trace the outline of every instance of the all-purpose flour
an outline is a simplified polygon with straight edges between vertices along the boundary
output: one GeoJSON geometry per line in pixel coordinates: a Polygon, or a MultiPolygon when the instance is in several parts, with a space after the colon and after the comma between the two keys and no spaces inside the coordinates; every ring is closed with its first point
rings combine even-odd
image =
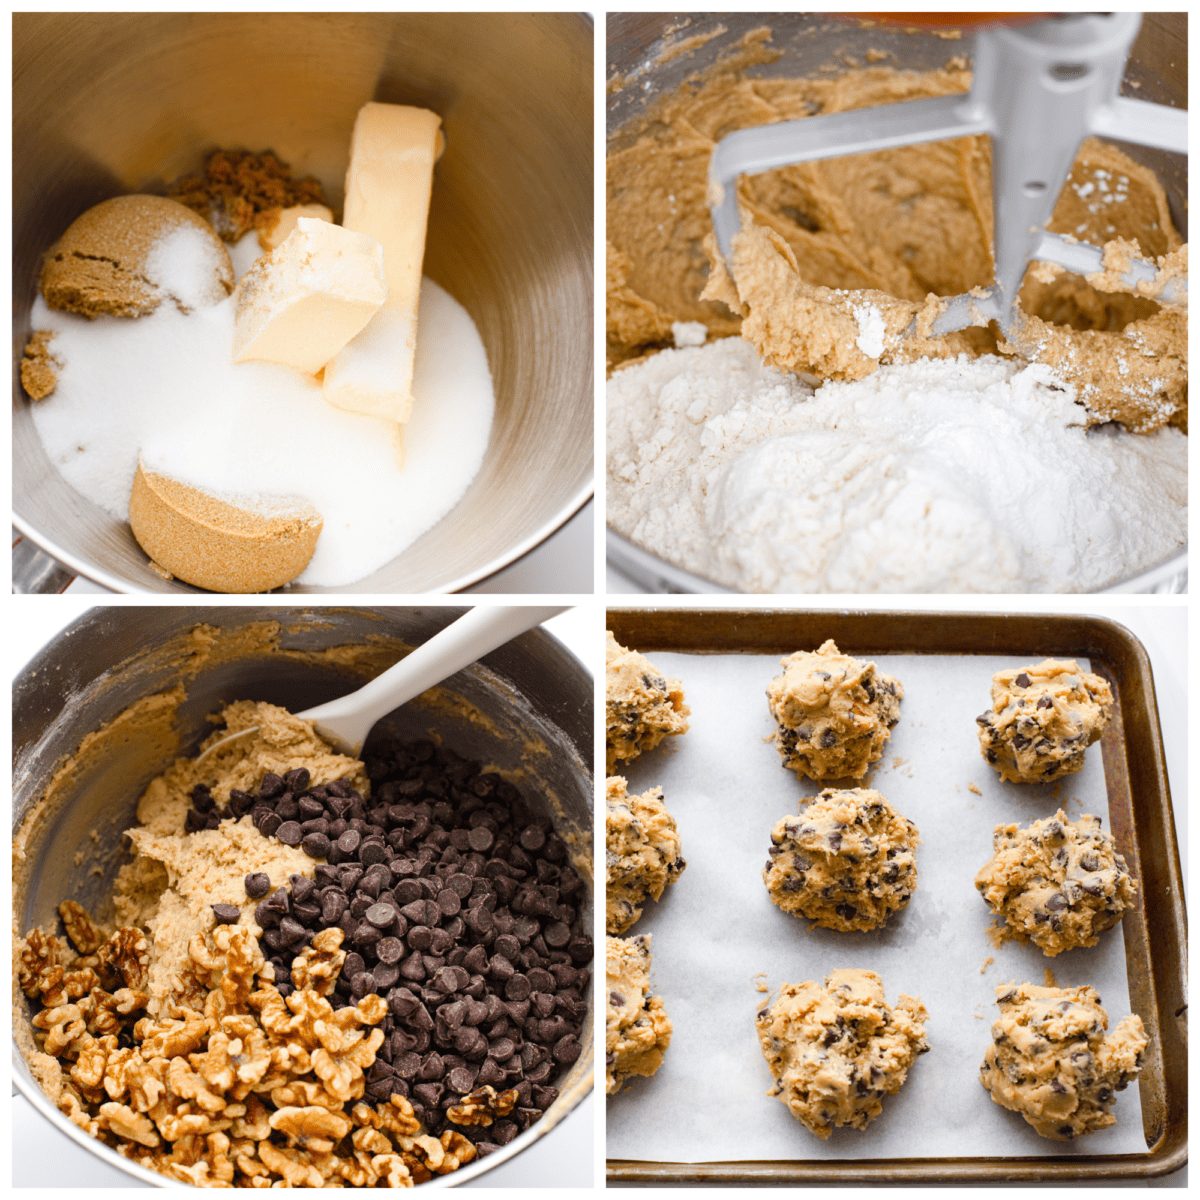
{"type": "Polygon", "coordinates": [[[1084,411],[1047,368],[992,356],[884,367],[861,381],[812,387],[763,365],[755,348],[735,337],[701,347],[665,351],[615,374],[608,383],[608,521],[618,532],[681,567],[738,590],[764,592],[1036,592],[1096,590],[1160,561],[1186,543],[1187,438],[1173,427],[1138,436],[1113,425],[1084,427],[1084,411]]]}

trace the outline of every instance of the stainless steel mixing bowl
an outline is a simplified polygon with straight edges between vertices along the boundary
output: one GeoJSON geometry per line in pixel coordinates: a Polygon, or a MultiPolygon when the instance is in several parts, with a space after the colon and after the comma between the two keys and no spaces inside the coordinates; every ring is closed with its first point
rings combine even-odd
{"type": "MultiPolygon", "coordinates": [[[[25,867],[14,870],[14,924],[22,930],[57,926],[57,904],[74,897],[95,913],[103,910],[119,866],[129,858],[121,847],[122,831],[136,823],[136,802],[148,782],[169,765],[176,753],[190,754],[213,728],[206,717],[234,699],[266,700],[299,711],[350,691],[463,614],[463,608],[272,608],[255,606],[93,608],[54,639],[15,680],[13,694],[14,834],[69,755],[79,762],[53,804],[27,828],[25,867]],[[179,744],[173,747],[147,726],[135,726],[97,755],[75,754],[87,735],[105,726],[136,701],[182,684],[187,694],[173,721],[179,744]],[[199,624],[218,628],[227,636],[276,620],[283,626],[273,644],[198,660],[188,634],[199,624]],[[321,655],[332,647],[374,645],[378,650],[358,664],[321,655]],[[92,853],[91,830],[100,840],[92,853]]],[[[459,752],[505,769],[525,769],[521,793],[535,810],[550,817],[569,844],[586,854],[592,839],[593,680],[588,672],[550,633],[533,629],[442,685],[487,717],[487,723],[473,723],[452,707],[405,706],[380,724],[402,736],[423,737],[431,727],[459,752]],[[521,756],[528,746],[541,742],[549,753],[521,756]]],[[[550,1133],[593,1087],[593,1050],[590,1017],[585,1025],[584,1053],[558,1085],[561,1095],[541,1120],[499,1152],[423,1186],[453,1186],[476,1177],[550,1133]]],[[[68,1121],[41,1091],[14,1042],[15,1085],[62,1132],[112,1165],[156,1187],[177,1184],[131,1163],[68,1121]]],[[[591,929],[592,906],[589,898],[584,927],[591,929]]]]}
{"type": "MultiPolygon", "coordinates": [[[[618,76],[624,85],[608,93],[606,127],[610,150],[624,145],[626,129],[658,99],[676,90],[691,74],[714,64],[749,32],[766,24],[772,30],[771,50],[780,52],[778,60],[753,67],[751,74],[769,78],[794,78],[812,74],[848,56],[861,64],[868,50],[881,49],[894,56],[887,61],[903,68],[928,69],[943,66],[951,55],[971,56],[972,37],[965,31],[961,40],[948,41],[932,32],[912,31],[832,20],[828,14],[796,13],[626,13],[610,15],[607,25],[606,76],[610,82],[618,76]]],[[[1187,13],[1146,13],[1127,66],[1124,94],[1180,108],[1187,108],[1187,13]]],[[[646,591],[659,593],[718,593],[734,591],[663,560],[610,528],[606,530],[607,560],[646,591]]],[[[1120,142],[1121,150],[1154,170],[1165,188],[1175,226],[1187,238],[1187,161],[1183,156],[1120,142]]],[[[1146,563],[1138,573],[1105,589],[1109,592],[1175,593],[1187,591],[1187,551],[1157,563],[1146,563]]]]}
{"type": "MultiPolygon", "coordinates": [[[[467,308],[482,334],[495,384],[496,417],[482,470],[456,508],[394,560],[359,582],[338,588],[293,587],[292,591],[388,593],[450,591],[480,581],[538,545],[587,501],[593,480],[593,85],[593,25],[579,14],[442,13],[24,14],[14,16],[13,361],[19,364],[42,255],[79,213],[113,194],[150,190],[199,167],[206,152],[216,148],[272,149],[299,172],[318,176],[335,206],[340,206],[354,115],[369,99],[427,106],[442,115],[448,148],[436,172],[424,270],[467,308]]],[[[71,490],[45,455],[14,371],[14,525],[73,570],[119,592],[197,592],[198,588],[157,577],[124,521],[116,520],[71,490]]]]}

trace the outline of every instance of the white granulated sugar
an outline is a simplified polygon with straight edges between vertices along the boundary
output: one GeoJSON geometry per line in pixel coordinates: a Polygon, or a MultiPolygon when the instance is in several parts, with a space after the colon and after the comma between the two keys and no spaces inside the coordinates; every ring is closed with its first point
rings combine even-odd
{"type": "Polygon", "coordinates": [[[817,390],[763,365],[752,346],[732,337],[695,350],[668,351],[614,374],[608,385],[608,518],[613,527],[647,549],[696,574],[746,592],[1037,592],[1097,590],[1182,549],[1186,539],[1186,437],[1173,427],[1138,436],[1113,425],[1085,428],[1083,409],[1047,367],[991,356],[885,367],[854,383],[827,383],[817,390]]]}
{"type": "Polygon", "coordinates": [[[258,242],[258,236],[256,231],[252,230],[240,238],[237,242],[226,247],[228,251],[234,272],[235,280],[239,281],[252,264],[265,253],[258,242]]]}
{"type": "Polygon", "coordinates": [[[423,278],[413,386],[414,414],[404,428],[404,469],[397,469],[392,424],[329,406],[317,380],[273,363],[232,363],[233,299],[186,314],[169,304],[138,320],[103,316],[94,320],[49,309],[39,295],[32,313],[32,328],[55,331],[54,350],[65,362],[54,394],[31,408],[35,424],[48,456],[73,489],[124,521],[139,453],[150,468],[219,495],[303,496],[324,516],[324,527],[311,562],[297,581],[322,586],[348,585],[384,565],[440,519],[460,499],[480,467],[489,438],[494,404],[491,377],[483,344],[467,311],[433,282],[423,278]]]}
{"type": "Polygon", "coordinates": [[[701,322],[685,322],[677,321],[672,323],[672,332],[676,349],[704,345],[707,338],[707,327],[701,322]]]}
{"type": "Polygon", "coordinates": [[[860,352],[869,357],[877,359],[884,349],[885,325],[881,312],[874,304],[865,301],[852,304],[852,310],[857,320],[859,332],[855,343],[860,352]]]}
{"type": "Polygon", "coordinates": [[[186,309],[195,309],[216,303],[227,294],[218,281],[222,262],[221,246],[204,229],[188,224],[180,224],[155,241],[145,260],[144,272],[148,281],[186,309]]]}

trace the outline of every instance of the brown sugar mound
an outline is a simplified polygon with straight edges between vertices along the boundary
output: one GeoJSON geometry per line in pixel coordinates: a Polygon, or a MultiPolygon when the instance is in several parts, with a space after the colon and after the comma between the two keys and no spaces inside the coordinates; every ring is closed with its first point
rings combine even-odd
{"type": "Polygon", "coordinates": [[[193,227],[212,242],[212,278],[206,282],[207,300],[212,303],[232,292],[233,271],[227,252],[208,223],[177,201],[156,195],[136,194],[113,197],[88,209],[74,221],[45,256],[39,286],[50,308],[74,312],[91,318],[104,314],[126,317],[141,317],[155,310],[171,291],[157,285],[148,272],[151,256],[159,242],[181,228],[193,227]]]}
{"type": "Polygon", "coordinates": [[[328,205],[320,183],[314,176],[292,179],[290,167],[270,152],[256,153],[220,150],[210,155],[205,164],[203,174],[186,176],[168,187],[168,194],[209,221],[224,241],[235,242],[252,229],[268,229],[277,222],[279,210],[297,205],[312,204],[328,205]]]}
{"type": "Polygon", "coordinates": [[[36,331],[31,333],[24,350],[24,355],[21,365],[21,381],[25,391],[33,400],[41,400],[52,394],[57,384],[58,370],[62,364],[54,355],[49,345],[55,334],[45,331],[36,331]]]}
{"type": "Polygon", "coordinates": [[[214,592],[243,594],[268,591],[290,582],[308,565],[323,527],[323,517],[309,504],[301,499],[274,498],[267,504],[236,504],[148,469],[139,463],[130,498],[129,519],[135,538],[154,563],[185,582],[214,592]]]}

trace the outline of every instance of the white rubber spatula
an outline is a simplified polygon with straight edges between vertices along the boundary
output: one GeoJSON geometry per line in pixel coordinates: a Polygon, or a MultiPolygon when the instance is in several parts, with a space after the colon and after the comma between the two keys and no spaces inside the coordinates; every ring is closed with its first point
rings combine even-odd
{"type": "MultiPolygon", "coordinates": [[[[1101,249],[1047,232],[1045,228],[1084,137],[1094,135],[1187,154],[1187,112],[1118,95],[1126,60],[1142,19],[1138,13],[1091,13],[1056,17],[1019,28],[986,29],[976,34],[971,92],[818,116],[740,130],[720,140],[709,160],[709,198],[719,249],[729,265],[733,239],[741,229],[736,179],[797,163],[986,133],[993,142],[994,245],[995,281],[991,287],[948,299],[932,327],[936,335],[995,319],[1010,338],[1022,320],[1015,298],[1030,260],[1050,261],[1080,275],[1103,270],[1101,249]]],[[[1157,275],[1155,264],[1135,259],[1122,281],[1131,289],[1157,275]]],[[[1186,304],[1186,282],[1154,298],[1165,303],[1186,304]]]]}
{"type": "MultiPolygon", "coordinates": [[[[357,691],[294,715],[313,722],[316,731],[341,753],[357,758],[369,731],[380,718],[505,643],[567,609],[563,607],[476,607],[420,646],[397,663],[357,691]]],[[[197,762],[231,741],[256,731],[257,726],[239,731],[207,748],[197,762]]]]}

